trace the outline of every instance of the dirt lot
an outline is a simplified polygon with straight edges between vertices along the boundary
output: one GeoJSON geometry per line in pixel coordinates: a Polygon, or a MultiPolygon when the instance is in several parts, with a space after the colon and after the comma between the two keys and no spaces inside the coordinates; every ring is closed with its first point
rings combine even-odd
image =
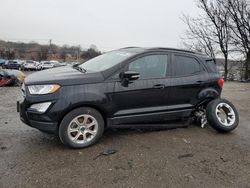
{"type": "Polygon", "coordinates": [[[121,130],[111,130],[107,131],[99,143],[90,148],[78,150],[66,149],[54,136],[44,134],[21,123],[16,112],[16,98],[20,93],[19,88],[15,87],[9,88],[0,88],[0,187],[114,187],[233,187],[250,187],[250,84],[236,83],[225,83],[223,96],[233,102],[239,111],[240,115],[240,125],[232,134],[219,134],[209,127],[203,129],[196,126],[191,126],[187,128],[169,130],[155,131],[121,130]],[[114,149],[119,152],[108,156],[101,156],[95,160],[94,159],[98,154],[107,149],[114,149]]]}

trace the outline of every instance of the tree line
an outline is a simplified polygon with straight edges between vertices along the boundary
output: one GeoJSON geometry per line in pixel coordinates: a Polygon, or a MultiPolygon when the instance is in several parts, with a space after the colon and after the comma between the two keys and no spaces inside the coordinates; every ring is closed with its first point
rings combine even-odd
{"type": "Polygon", "coordinates": [[[238,59],[242,58],[244,63],[243,65],[244,75],[244,79],[250,79],[250,4],[249,0],[197,0],[197,7],[201,10],[201,14],[197,17],[191,17],[188,15],[183,15],[182,19],[187,26],[187,29],[183,38],[183,43],[186,48],[204,53],[214,58],[218,56],[223,56],[224,60],[224,80],[227,80],[228,76],[229,67],[228,62],[230,57],[234,57],[238,59]]]}
{"type": "Polygon", "coordinates": [[[101,53],[97,48],[95,45],[91,45],[88,49],[82,49],[81,46],[72,46],[66,45],[60,46],[55,44],[45,45],[44,45],[34,42],[25,43],[21,42],[13,42],[0,40],[0,58],[5,59],[27,59],[39,61],[47,60],[51,60],[51,59],[55,60],[68,61],[66,60],[73,61],[85,61],[101,54],[101,53]]]}

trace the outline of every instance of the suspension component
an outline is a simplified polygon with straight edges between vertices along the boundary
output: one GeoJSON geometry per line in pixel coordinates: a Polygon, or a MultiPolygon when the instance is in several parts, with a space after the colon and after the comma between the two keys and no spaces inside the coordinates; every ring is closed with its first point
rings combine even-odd
{"type": "Polygon", "coordinates": [[[206,115],[206,111],[203,107],[199,107],[197,111],[196,110],[194,114],[197,119],[197,121],[201,127],[202,128],[204,128],[207,123],[208,123],[207,120],[206,115]]]}

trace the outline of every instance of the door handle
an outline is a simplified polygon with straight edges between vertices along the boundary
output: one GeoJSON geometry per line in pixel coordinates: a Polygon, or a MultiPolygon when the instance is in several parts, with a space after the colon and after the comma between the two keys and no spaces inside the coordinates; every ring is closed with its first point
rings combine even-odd
{"type": "Polygon", "coordinates": [[[157,84],[152,87],[155,89],[161,89],[165,88],[165,85],[161,84],[157,84]]]}
{"type": "Polygon", "coordinates": [[[205,82],[203,81],[199,81],[201,80],[195,82],[197,83],[201,84],[205,82]]]}

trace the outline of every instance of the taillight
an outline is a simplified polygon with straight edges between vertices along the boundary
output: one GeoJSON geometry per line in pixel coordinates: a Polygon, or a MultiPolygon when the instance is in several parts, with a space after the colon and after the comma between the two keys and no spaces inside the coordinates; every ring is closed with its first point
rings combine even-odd
{"type": "Polygon", "coordinates": [[[223,79],[219,79],[218,82],[218,86],[219,84],[220,89],[222,89],[224,82],[224,80],[223,79]]]}

